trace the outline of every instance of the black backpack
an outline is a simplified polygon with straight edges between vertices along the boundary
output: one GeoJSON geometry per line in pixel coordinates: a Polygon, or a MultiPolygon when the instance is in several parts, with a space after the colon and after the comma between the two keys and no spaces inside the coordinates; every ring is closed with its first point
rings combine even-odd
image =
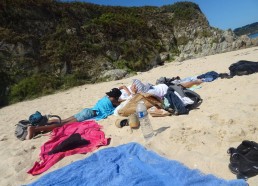
{"type": "Polygon", "coordinates": [[[189,110],[191,110],[198,107],[202,102],[202,97],[201,99],[200,95],[193,91],[183,87],[180,85],[170,85],[169,88],[174,90],[175,91],[182,97],[189,97],[194,103],[190,105],[188,105],[185,107],[189,110]]]}
{"type": "Polygon", "coordinates": [[[170,85],[168,89],[166,94],[164,96],[168,101],[170,105],[169,106],[168,110],[171,108],[174,112],[175,116],[176,115],[188,114],[190,110],[191,110],[199,106],[202,102],[202,100],[200,96],[196,93],[183,87],[180,85],[170,85]],[[181,99],[174,93],[176,92],[182,97],[186,97],[190,98],[193,102],[194,103],[186,106],[185,106],[181,99]]]}
{"type": "Polygon", "coordinates": [[[245,180],[258,174],[258,145],[256,142],[252,141],[245,140],[236,148],[232,147],[228,149],[228,154],[230,154],[230,158],[229,169],[230,169],[232,173],[236,174],[238,179],[245,179],[245,180]]]}
{"type": "Polygon", "coordinates": [[[230,76],[232,76],[232,77],[237,75],[239,76],[251,74],[258,72],[258,62],[249,61],[243,60],[241,60],[237,62],[230,65],[229,69],[230,71],[230,76]]]}
{"type": "Polygon", "coordinates": [[[59,116],[55,115],[46,115],[42,116],[40,112],[37,111],[29,117],[29,120],[23,120],[19,121],[16,125],[15,132],[15,136],[19,139],[23,141],[26,138],[27,134],[27,130],[28,126],[41,126],[48,125],[48,119],[51,117],[57,117],[59,119],[59,123],[61,123],[61,118],[59,116]]]}

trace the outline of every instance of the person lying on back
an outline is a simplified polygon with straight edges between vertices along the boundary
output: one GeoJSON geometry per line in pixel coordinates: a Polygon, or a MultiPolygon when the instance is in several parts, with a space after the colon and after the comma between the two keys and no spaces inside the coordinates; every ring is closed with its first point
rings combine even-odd
{"type": "Polygon", "coordinates": [[[118,88],[114,88],[105,94],[107,95],[105,96],[98,101],[93,108],[86,108],[81,111],[78,113],[66,119],[60,121],[62,122],[58,124],[58,120],[49,120],[47,124],[44,126],[39,126],[37,127],[33,126],[29,126],[27,130],[28,130],[28,134],[26,138],[26,139],[30,139],[34,137],[37,133],[43,132],[47,132],[51,131],[56,128],[59,127],[63,126],[63,125],[75,122],[79,122],[84,121],[89,119],[93,119],[98,120],[103,119],[109,116],[110,115],[112,115],[116,107],[120,104],[119,97],[120,97],[122,93],[121,92],[118,88]]]}

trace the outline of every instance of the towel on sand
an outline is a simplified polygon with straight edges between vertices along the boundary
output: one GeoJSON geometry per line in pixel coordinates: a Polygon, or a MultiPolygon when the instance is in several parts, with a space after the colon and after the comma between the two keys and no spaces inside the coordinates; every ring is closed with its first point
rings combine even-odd
{"type": "Polygon", "coordinates": [[[97,123],[94,121],[87,121],[83,122],[77,122],[70,124],[65,125],[61,127],[57,128],[53,130],[51,135],[51,139],[44,144],[41,148],[40,158],[41,162],[35,162],[34,166],[27,172],[33,175],[41,174],[43,172],[47,170],[53,165],[64,157],[67,156],[80,153],[81,154],[91,152],[101,146],[109,144],[108,143],[109,139],[105,138],[105,136],[104,132],[100,130],[101,126],[97,123]],[[78,133],[81,137],[90,142],[89,144],[78,147],[64,152],[60,152],[53,154],[49,155],[49,152],[60,144],[74,133],[78,133]]]}
{"type": "Polygon", "coordinates": [[[50,185],[54,186],[63,185],[103,185],[114,186],[121,185],[132,186],[139,185],[146,186],[144,185],[153,186],[190,186],[204,186],[247,186],[247,183],[243,180],[226,180],[218,178],[213,175],[205,175],[197,170],[192,170],[186,167],[182,164],[176,161],[166,159],[151,151],[146,150],[144,147],[136,143],[129,143],[121,146],[104,149],[97,152],[85,159],[75,162],[60,169],[47,174],[35,182],[31,184],[32,186],[39,185],[50,185]]]}

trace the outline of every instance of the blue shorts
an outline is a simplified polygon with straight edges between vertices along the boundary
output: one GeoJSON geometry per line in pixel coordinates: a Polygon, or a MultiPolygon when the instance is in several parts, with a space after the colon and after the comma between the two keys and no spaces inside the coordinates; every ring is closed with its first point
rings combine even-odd
{"type": "Polygon", "coordinates": [[[94,111],[88,108],[86,108],[84,109],[78,113],[74,115],[74,116],[78,122],[84,121],[85,120],[90,119],[94,117],[95,117],[94,111]]]}

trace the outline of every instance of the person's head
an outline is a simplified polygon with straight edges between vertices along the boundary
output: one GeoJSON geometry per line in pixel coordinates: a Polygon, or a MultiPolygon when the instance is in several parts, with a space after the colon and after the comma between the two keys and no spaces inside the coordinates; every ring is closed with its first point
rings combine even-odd
{"type": "Polygon", "coordinates": [[[110,97],[112,97],[117,100],[118,100],[122,93],[118,88],[114,88],[112,89],[108,92],[106,92],[106,95],[110,97]]]}
{"type": "Polygon", "coordinates": [[[134,94],[137,93],[141,92],[145,93],[149,90],[149,86],[147,86],[141,82],[141,81],[137,79],[133,79],[133,82],[130,88],[131,90],[134,94]]]}

